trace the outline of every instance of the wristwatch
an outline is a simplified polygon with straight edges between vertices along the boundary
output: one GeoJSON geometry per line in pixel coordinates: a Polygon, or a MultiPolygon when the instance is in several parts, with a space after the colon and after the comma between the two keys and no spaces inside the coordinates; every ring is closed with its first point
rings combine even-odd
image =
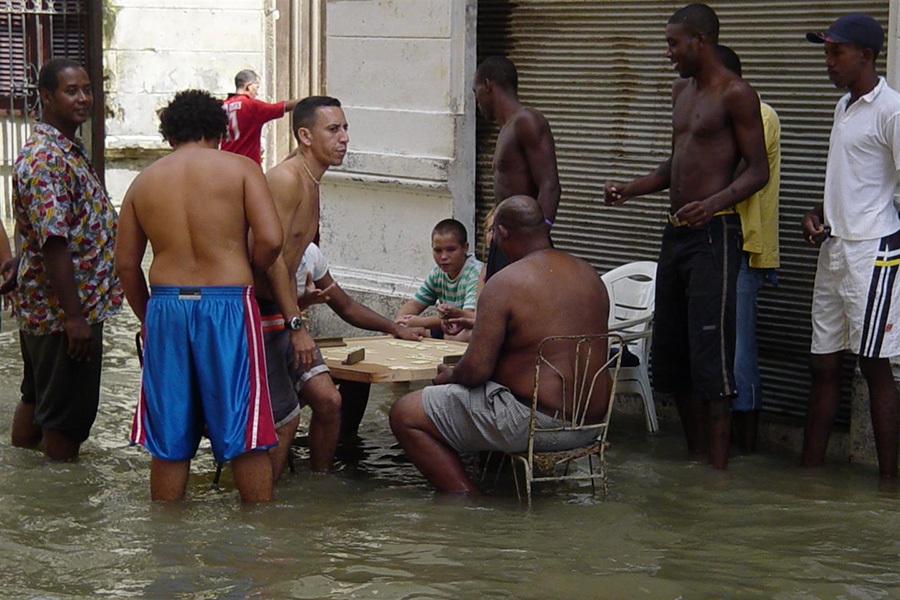
{"type": "Polygon", "coordinates": [[[303,328],[303,321],[301,317],[297,316],[291,318],[288,324],[289,329],[293,331],[297,331],[303,328]]]}

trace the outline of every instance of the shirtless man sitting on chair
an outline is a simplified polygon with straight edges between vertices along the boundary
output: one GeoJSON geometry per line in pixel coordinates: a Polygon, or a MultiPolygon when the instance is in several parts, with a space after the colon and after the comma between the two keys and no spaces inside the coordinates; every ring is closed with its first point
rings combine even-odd
{"type": "MultiPolygon", "coordinates": [[[[467,350],[455,368],[440,367],[434,385],[402,397],[390,409],[390,428],[413,463],[440,492],[477,493],[476,487],[466,475],[458,453],[487,450],[520,451],[527,447],[536,354],[542,339],[552,335],[606,334],[609,305],[608,293],[593,266],[551,246],[541,207],[529,196],[514,196],[503,201],[498,207],[493,222],[494,238],[513,263],[489,279],[479,297],[472,337],[467,350]],[[555,286],[546,286],[546,273],[554,272],[555,286]]],[[[538,423],[544,426],[562,422],[550,415],[566,410],[551,383],[539,399],[538,423]]],[[[609,375],[597,385],[586,416],[590,422],[600,422],[608,409],[609,375]]],[[[573,437],[546,440],[559,450],[584,445],[596,436],[596,431],[565,435],[573,437]]],[[[561,357],[556,364],[567,364],[561,357]]]]}

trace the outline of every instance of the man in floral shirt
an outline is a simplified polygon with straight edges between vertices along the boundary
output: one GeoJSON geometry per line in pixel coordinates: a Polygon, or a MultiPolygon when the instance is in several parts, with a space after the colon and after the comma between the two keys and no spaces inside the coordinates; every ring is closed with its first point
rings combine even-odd
{"type": "Polygon", "coordinates": [[[46,455],[53,460],[75,460],[81,443],[87,439],[98,409],[104,319],[120,311],[123,293],[113,265],[117,215],[75,132],[90,117],[93,100],[88,74],[77,62],[55,58],[43,66],[38,77],[43,116],[15,162],[13,200],[17,234],[22,244],[18,269],[15,308],[20,324],[20,342],[24,365],[21,401],[16,408],[12,430],[12,444],[21,447],[33,447],[42,441],[46,455]]]}

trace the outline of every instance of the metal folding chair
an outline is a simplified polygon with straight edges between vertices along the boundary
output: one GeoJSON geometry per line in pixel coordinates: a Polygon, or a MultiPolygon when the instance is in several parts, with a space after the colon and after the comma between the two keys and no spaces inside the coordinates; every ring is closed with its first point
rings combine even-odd
{"type": "MultiPolygon", "coordinates": [[[[530,507],[532,495],[532,484],[537,481],[589,479],[594,490],[594,479],[601,479],[604,495],[609,490],[605,467],[606,440],[616,392],[616,385],[622,356],[622,352],[610,353],[610,344],[625,344],[623,337],[617,334],[591,334],[593,335],[557,336],[545,338],[540,344],[535,364],[534,387],[527,451],[518,453],[509,453],[514,462],[523,465],[527,498],[530,507]],[[561,382],[563,411],[557,418],[565,423],[559,427],[543,428],[537,425],[538,397],[549,381],[554,379],[561,382]],[[592,431],[596,433],[589,445],[561,451],[541,452],[535,449],[535,437],[576,431],[592,431]],[[609,401],[604,418],[598,423],[587,423],[586,418],[591,401],[598,391],[597,385],[606,385],[605,373],[609,375],[609,390],[598,390],[608,395],[609,401]],[[573,460],[588,457],[588,470],[569,472],[573,460]],[[569,346],[567,357],[551,356],[552,347],[561,344],[569,346]]],[[[517,492],[521,500],[519,477],[514,467],[517,492]]]]}

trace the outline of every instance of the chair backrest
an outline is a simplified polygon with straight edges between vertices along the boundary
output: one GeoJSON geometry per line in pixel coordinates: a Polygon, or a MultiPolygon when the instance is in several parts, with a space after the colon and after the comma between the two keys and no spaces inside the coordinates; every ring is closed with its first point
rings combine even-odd
{"type": "MultiPolygon", "coordinates": [[[[630,334],[639,334],[648,333],[652,327],[651,319],[655,307],[656,263],[651,261],[639,261],[620,266],[602,275],[601,278],[606,286],[610,300],[609,327],[630,334]],[[619,323],[645,318],[644,322],[623,329],[615,327],[619,323]]],[[[644,336],[629,336],[628,346],[630,351],[645,361],[649,346],[647,342],[649,335],[644,336]]]]}
{"type": "Polygon", "coordinates": [[[546,337],[540,344],[537,355],[535,370],[532,418],[532,427],[540,431],[553,431],[587,429],[598,429],[598,439],[602,440],[612,412],[616,386],[622,353],[615,353],[610,357],[610,345],[622,345],[623,339],[619,334],[608,334],[600,334],[546,337]],[[565,427],[551,429],[535,428],[534,414],[537,410],[539,395],[551,387],[561,394],[562,404],[566,409],[557,418],[565,422],[565,427]],[[590,401],[599,386],[605,386],[609,375],[608,406],[602,421],[595,423],[586,423],[590,401]]]}

